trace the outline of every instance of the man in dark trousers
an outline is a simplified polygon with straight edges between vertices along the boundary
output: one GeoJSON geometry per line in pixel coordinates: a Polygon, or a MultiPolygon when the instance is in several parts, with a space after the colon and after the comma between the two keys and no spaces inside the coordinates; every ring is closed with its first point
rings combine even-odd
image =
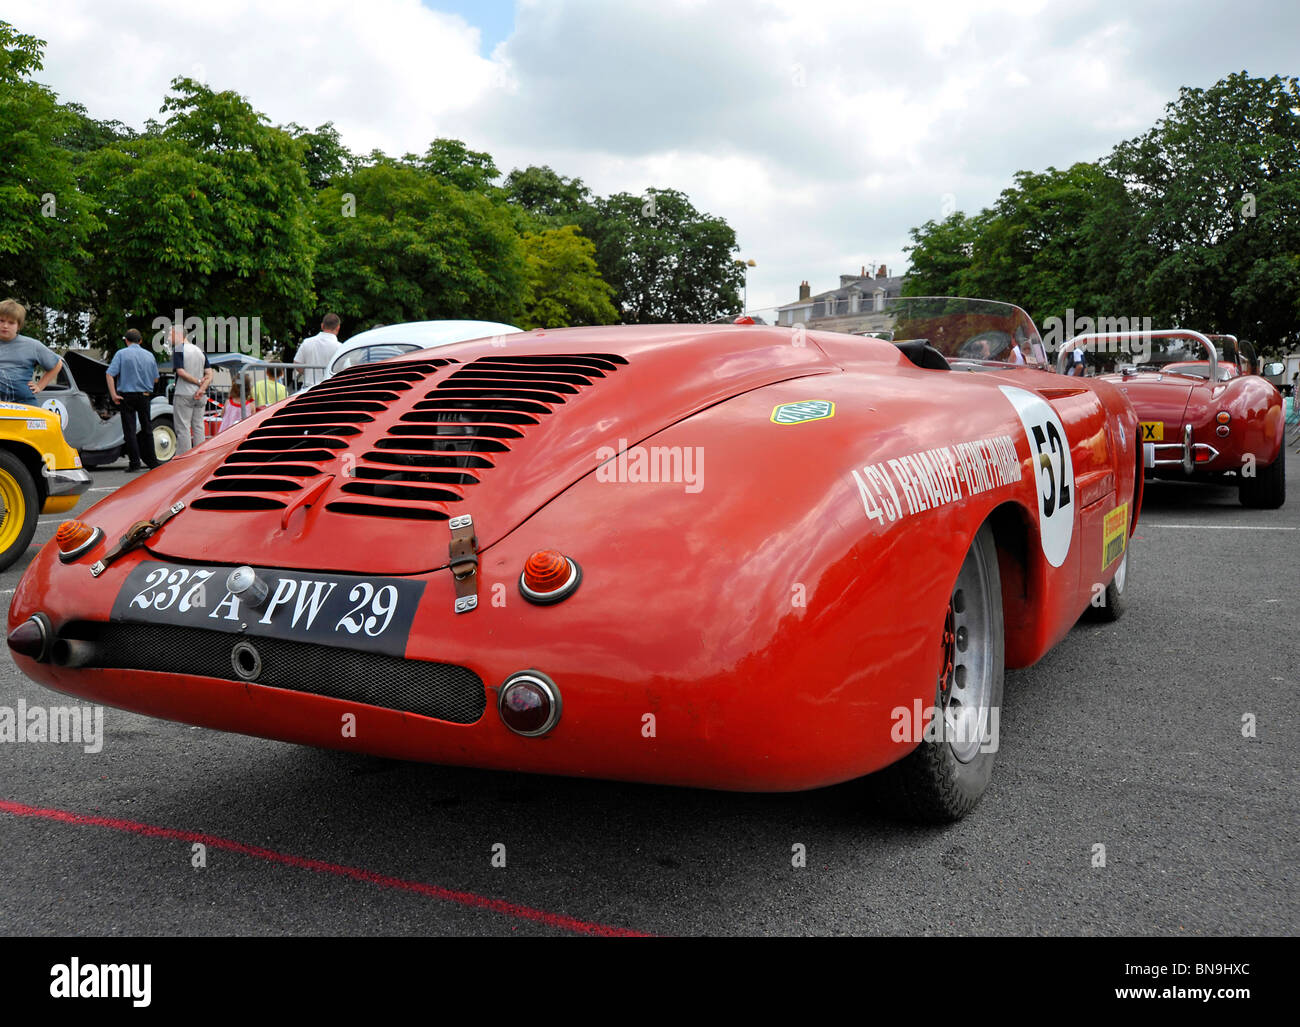
{"type": "Polygon", "coordinates": [[[109,392],[114,402],[119,404],[129,472],[142,470],[141,455],[137,438],[137,418],[144,432],[144,462],[151,470],[159,465],[155,453],[150,415],[150,402],[159,374],[156,358],[140,346],[141,334],[132,328],[124,336],[127,346],[114,354],[106,374],[109,392]]]}

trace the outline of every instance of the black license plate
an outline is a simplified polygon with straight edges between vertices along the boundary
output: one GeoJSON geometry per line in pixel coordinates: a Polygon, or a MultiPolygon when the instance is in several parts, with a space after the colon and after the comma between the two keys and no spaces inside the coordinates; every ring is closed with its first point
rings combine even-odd
{"type": "Polygon", "coordinates": [[[299,641],[307,641],[404,657],[410,629],[426,583],[398,578],[346,576],[309,572],[257,570],[268,589],[265,599],[256,609],[231,593],[225,583],[233,567],[181,565],[147,561],[135,566],[115,599],[111,616],[114,621],[177,625],[299,641]]]}

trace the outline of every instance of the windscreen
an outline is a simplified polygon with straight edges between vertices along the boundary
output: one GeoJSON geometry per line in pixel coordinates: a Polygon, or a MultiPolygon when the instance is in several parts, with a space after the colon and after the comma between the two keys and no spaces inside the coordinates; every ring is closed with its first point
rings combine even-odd
{"type": "Polygon", "coordinates": [[[838,332],[900,343],[922,339],[954,364],[1024,365],[1045,368],[1049,363],[1041,337],[1028,313],[1012,304],[978,299],[939,297],[872,298],[864,295],[849,303],[836,306],[815,299],[802,303],[750,311],[742,317],[751,318],[753,323],[805,328],[809,330],[838,332]]]}
{"type": "MultiPolygon", "coordinates": [[[[1084,343],[1087,366],[1091,372],[1098,374],[1114,373],[1124,366],[1133,366],[1137,371],[1158,372],[1205,378],[1209,377],[1209,352],[1202,341],[1190,335],[1165,336],[1140,333],[1131,338],[1100,338],[1084,343]]],[[[1223,352],[1219,350],[1220,372],[1222,377],[1223,352]]],[[[1076,344],[1073,339],[1064,345],[1068,351],[1076,344]]],[[[1235,362],[1235,348],[1226,363],[1235,362]]]]}

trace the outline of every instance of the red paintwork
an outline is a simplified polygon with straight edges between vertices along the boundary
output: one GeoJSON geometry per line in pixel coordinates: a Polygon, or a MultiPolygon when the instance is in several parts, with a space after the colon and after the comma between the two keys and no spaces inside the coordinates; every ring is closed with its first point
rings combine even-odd
{"type": "MultiPolygon", "coordinates": [[[[945,616],[960,564],[979,526],[998,510],[1009,667],[1031,664],[1062,638],[1119,562],[1103,567],[1102,518],[1127,500],[1132,531],[1141,494],[1135,415],[1114,385],[1026,368],[971,371],[922,370],[877,339],[767,326],[577,328],[511,337],[510,353],[620,353],[629,363],[520,440],[451,512],[473,513],[482,549],[478,610],[454,615],[446,523],[407,523],[323,513],[323,500],[280,524],[280,515],[185,510],[162,528],[149,548],[176,560],[422,575],[429,582],[409,637],[407,656],[473,668],[489,686],[487,711],[476,724],[464,725],[256,685],[202,677],[54,667],[14,655],[23,672],[51,688],[145,714],[288,741],[440,763],[744,790],[793,790],[826,785],[870,773],[905,756],[911,745],[890,741],[891,709],[934,702],[945,616]],[[868,518],[852,472],[905,455],[1001,435],[1013,439],[1022,479],[884,524],[868,518]],[[1064,427],[1074,466],[1073,537],[1061,566],[1050,566],[1038,536],[1042,509],[1027,432],[999,385],[1035,392],[1048,400],[1064,427]],[[619,441],[703,449],[703,487],[596,480],[597,448],[619,441]],[[495,711],[495,691],[507,674],[526,668],[542,670],[559,685],[564,717],[545,738],[524,738],[507,731],[495,711]],[[575,595],[553,606],[533,606],[520,597],[515,584],[529,553],[554,548],[579,561],[585,578],[575,595]],[[795,424],[772,423],[774,406],[807,400],[835,402],[834,416],[795,424]],[[358,714],[356,738],[339,737],[344,712],[358,714]],[[654,738],[643,735],[644,715],[653,713],[654,738]]],[[[58,626],[71,619],[105,620],[128,571],[149,553],[137,549],[92,581],[87,559],[64,567],[47,544],[23,576],[10,605],[10,628],[41,610],[58,626]]],[[[83,515],[114,540],[132,523],[194,495],[220,460],[268,415],[264,413],[125,487],[83,515]]],[[[435,355],[466,360],[494,353],[486,341],[439,348],[435,355]]]]}
{"type": "MultiPolygon", "coordinates": [[[[1206,377],[1177,372],[1180,367],[1207,367],[1209,362],[1170,364],[1163,370],[1101,376],[1100,380],[1110,381],[1128,396],[1141,422],[1163,422],[1163,443],[1181,445],[1185,425],[1191,424],[1193,444],[1208,444],[1218,451],[1218,457],[1197,463],[1193,479],[1215,479],[1229,472],[1240,472],[1249,454],[1259,468],[1270,466],[1278,457],[1283,441],[1285,415],[1282,395],[1271,382],[1235,363],[1219,362],[1220,375],[1227,371],[1228,377],[1211,384],[1206,377]],[[1231,415],[1227,437],[1217,435],[1217,415],[1224,410],[1231,415]]],[[[1178,466],[1164,466],[1147,472],[1148,476],[1183,478],[1188,477],[1178,466]]]]}

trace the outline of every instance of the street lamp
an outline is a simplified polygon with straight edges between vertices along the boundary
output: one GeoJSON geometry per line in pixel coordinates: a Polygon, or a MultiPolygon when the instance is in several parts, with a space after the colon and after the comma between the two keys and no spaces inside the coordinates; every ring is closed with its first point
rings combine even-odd
{"type": "Polygon", "coordinates": [[[742,313],[748,312],[747,287],[748,269],[757,266],[756,262],[752,259],[746,260],[737,258],[734,262],[743,267],[745,273],[744,284],[744,293],[742,313]]]}

